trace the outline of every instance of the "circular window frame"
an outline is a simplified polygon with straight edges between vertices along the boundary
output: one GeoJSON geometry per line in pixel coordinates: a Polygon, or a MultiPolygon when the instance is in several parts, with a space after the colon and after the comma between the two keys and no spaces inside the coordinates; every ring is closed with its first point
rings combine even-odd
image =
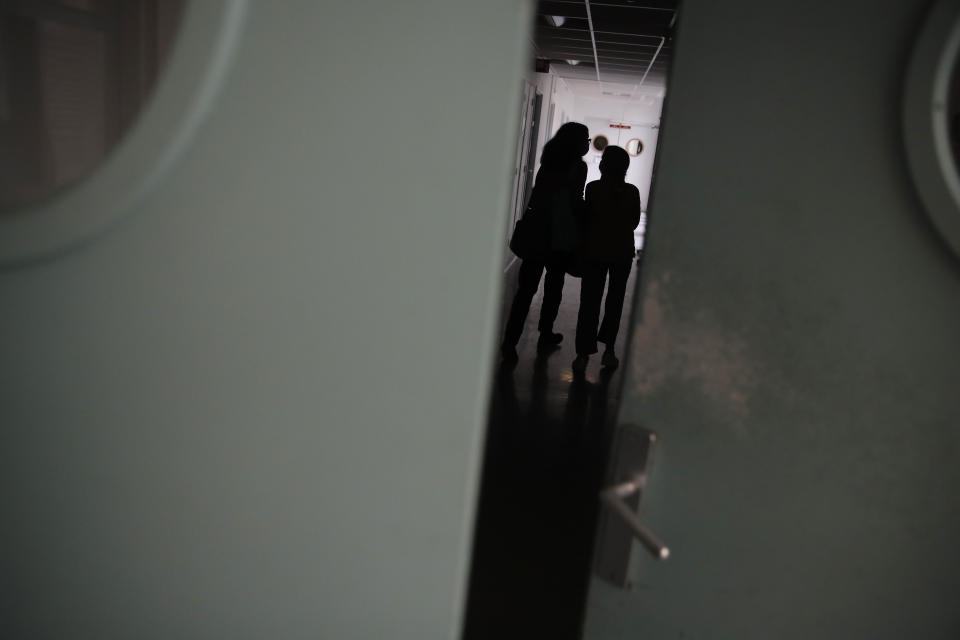
{"type": "Polygon", "coordinates": [[[191,0],[186,4],[168,62],[149,100],[119,143],[90,175],[56,193],[52,197],[5,214],[0,219],[0,266],[7,267],[28,264],[57,256],[97,238],[130,214],[144,198],[160,184],[192,141],[215,100],[234,58],[249,0],[191,0]]]}
{"type": "Polygon", "coordinates": [[[950,0],[942,0],[932,7],[919,34],[909,63],[904,90],[903,119],[903,135],[910,172],[924,206],[933,224],[957,256],[960,257],[960,171],[950,143],[949,102],[951,84],[954,74],[960,72],[957,59],[960,54],[960,6],[950,0]]]}
{"type": "Polygon", "coordinates": [[[632,157],[638,157],[644,152],[645,146],[641,138],[636,137],[628,140],[626,145],[624,147],[628,154],[632,157]],[[632,153],[629,151],[630,143],[634,141],[635,139],[638,144],[638,150],[636,153],[632,153]]]}

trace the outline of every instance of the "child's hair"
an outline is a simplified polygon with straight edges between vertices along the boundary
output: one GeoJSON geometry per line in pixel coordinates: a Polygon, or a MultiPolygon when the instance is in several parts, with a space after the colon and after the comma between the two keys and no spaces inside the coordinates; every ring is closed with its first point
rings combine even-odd
{"type": "Polygon", "coordinates": [[[625,177],[629,165],[630,159],[628,153],[621,147],[609,145],[604,150],[599,167],[602,175],[621,178],[625,177]]]}

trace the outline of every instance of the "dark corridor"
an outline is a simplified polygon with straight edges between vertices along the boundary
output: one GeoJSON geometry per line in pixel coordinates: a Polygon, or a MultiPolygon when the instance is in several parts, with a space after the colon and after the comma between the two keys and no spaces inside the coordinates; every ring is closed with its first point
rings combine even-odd
{"type": "MultiPolygon", "coordinates": [[[[559,348],[546,356],[536,357],[537,321],[542,292],[534,299],[518,349],[519,363],[514,367],[498,365],[491,400],[464,629],[464,640],[516,637],[562,639],[580,638],[589,583],[594,533],[599,505],[597,497],[604,479],[604,465],[614,421],[622,371],[629,359],[623,356],[620,369],[602,371],[598,357],[592,359],[583,377],[572,373],[573,343],[581,281],[568,276],[555,329],[565,336],[559,348]]],[[[637,270],[635,263],[628,283],[623,325],[625,329],[637,270]]],[[[503,305],[509,305],[516,279],[515,268],[507,277],[503,305]]]]}

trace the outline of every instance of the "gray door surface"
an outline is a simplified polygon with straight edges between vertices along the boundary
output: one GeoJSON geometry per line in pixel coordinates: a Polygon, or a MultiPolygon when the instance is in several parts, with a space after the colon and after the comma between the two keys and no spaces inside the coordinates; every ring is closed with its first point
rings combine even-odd
{"type": "Polygon", "coordinates": [[[903,72],[928,2],[848,0],[794,4],[739,0],[724,3],[690,0],[683,5],[649,217],[648,243],[635,302],[632,342],[619,419],[624,428],[645,428],[658,434],[639,510],[641,519],[672,551],[664,562],[636,549],[630,591],[597,577],[592,584],[583,638],[591,640],[665,639],[956,638],[960,632],[960,504],[955,493],[960,485],[960,263],[935,233],[915,193],[902,152],[900,112],[903,72]]]}
{"type": "Polygon", "coordinates": [[[510,164],[531,5],[521,0],[321,3],[197,0],[187,3],[182,35],[141,121],[100,171],[68,193],[0,221],[0,339],[0,638],[456,638],[462,612],[484,416],[492,363],[510,164]]]}

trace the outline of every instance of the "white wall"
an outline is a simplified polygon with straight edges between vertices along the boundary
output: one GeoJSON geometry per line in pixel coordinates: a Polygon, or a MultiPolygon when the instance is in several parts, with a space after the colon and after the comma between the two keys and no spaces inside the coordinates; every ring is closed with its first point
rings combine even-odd
{"type": "MultiPolygon", "coordinates": [[[[628,99],[614,96],[606,97],[599,97],[579,95],[575,97],[573,113],[582,118],[589,117],[603,118],[615,122],[658,123],[661,116],[665,89],[656,89],[652,88],[648,92],[642,89],[637,92],[638,96],[628,99]]],[[[615,93],[622,89],[629,91],[633,88],[626,85],[604,86],[615,93]]]]}
{"type": "Polygon", "coordinates": [[[0,636],[42,638],[455,638],[463,600],[480,449],[494,346],[510,153],[514,150],[516,105],[532,4],[521,0],[318,3],[251,3],[237,59],[209,118],[177,167],[135,212],[109,234],[57,259],[0,273],[0,636]],[[424,153],[425,142],[458,141],[424,153]]]}
{"type": "MultiPolygon", "coordinates": [[[[664,89],[639,89],[625,85],[607,85],[601,87],[615,94],[633,91],[635,97],[625,98],[617,96],[601,97],[579,95],[575,97],[573,112],[575,119],[588,125],[592,137],[598,134],[606,135],[611,144],[624,147],[631,138],[640,138],[644,143],[644,149],[640,156],[632,157],[627,180],[639,188],[643,207],[647,208],[653,168],[653,162],[656,152],[664,89]],[[626,125],[632,129],[611,129],[609,125],[626,125]]],[[[600,178],[599,163],[603,153],[592,147],[585,157],[588,167],[588,182],[600,178]]]]}
{"type": "Polygon", "coordinates": [[[554,74],[552,100],[556,107],[555,115],[550,133],[551,137],[561,125],[567,122],[576,120],[575,113],[576,97],[562,78],[554,74]]]}

